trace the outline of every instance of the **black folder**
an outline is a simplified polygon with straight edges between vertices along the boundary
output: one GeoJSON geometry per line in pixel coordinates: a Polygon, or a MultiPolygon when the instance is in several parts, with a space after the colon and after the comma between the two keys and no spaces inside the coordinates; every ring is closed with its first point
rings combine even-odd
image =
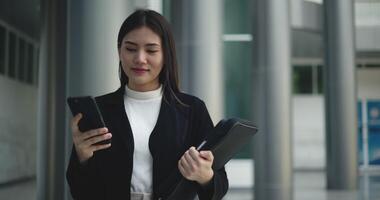
{"type": "MultiPolygon", "coordinates": [[[[251,140],[252,136],[257,133],[258,128],[248,121],[236,118],[231,118],[222,120],[218,123],[211,134],[207,135],[204,141],[198,146],[197,150],[211,150],[214,156],[214,160],[212,168],[215,170],[221,169],[241,148],[251,140]]],[[[190,181],[184,178],[183,177],[171,193],[165,200],[192,200],[196,197],[196,193],[199,188],[198,184],[194,181],[190,181]]]]}

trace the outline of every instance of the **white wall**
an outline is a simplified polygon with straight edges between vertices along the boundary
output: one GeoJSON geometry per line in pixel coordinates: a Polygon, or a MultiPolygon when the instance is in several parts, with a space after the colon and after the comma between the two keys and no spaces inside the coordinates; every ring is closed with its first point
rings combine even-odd
{"type": "Polygon", "coordinates": [[[0,183],[3,183],[22,178],[30,177],[35,175],[36,167],[36,140],[37,96],[37,87],[24,84],[0,75],[0,109],[1,107],[0,116],[0,183]]]}
{"type": "Polygon", "coordinates": [[[294,95],[292,101],[293,99],[293,149],[294,169],[320,169],[324,168],[325,164],[325,125],[324,120],[325,116],[324,107],[324,100],[323,96],[319,95],[294,95]]]}
{"type": "Polygon", "coordinates": [[[364,68],[357,70],[358,91],[358,97],[360,98],[364,98],[379,99],[380,101],[380,69],[378,68],[364,68]]]}

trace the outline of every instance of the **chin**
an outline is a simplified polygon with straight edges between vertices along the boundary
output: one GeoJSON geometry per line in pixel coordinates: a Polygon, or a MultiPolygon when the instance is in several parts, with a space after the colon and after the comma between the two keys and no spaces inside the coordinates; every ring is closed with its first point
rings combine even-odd
{"type": "Polygon", "coordinates": [[[149,83],[149,81],[143,80],[138,80],[134,79],[133,81],[133,85],[139,86],[143,85],[147,85],[145,84],[149,83]]]}

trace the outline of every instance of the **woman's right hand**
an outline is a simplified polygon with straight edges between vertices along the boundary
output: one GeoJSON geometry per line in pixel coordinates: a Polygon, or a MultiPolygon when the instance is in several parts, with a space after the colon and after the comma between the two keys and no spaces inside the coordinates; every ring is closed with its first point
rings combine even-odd
{"type": "Polygon", "coordinates": [[[109,148],[112,144],[94,144],[105,140],[109,139],[113,136],[112,135],[111,133],[108,133],[108,129],[104,127],[104,128],[95,129],[84,132],[80,132],[78,125],[79,122],[82,117],[82,113],[80,113],[74,117],[71,122],[71,125],[73,141],[79,161],[82,163],[86,162],[87,160],[93,156],[94,152],[103,149],[109,148]]]}

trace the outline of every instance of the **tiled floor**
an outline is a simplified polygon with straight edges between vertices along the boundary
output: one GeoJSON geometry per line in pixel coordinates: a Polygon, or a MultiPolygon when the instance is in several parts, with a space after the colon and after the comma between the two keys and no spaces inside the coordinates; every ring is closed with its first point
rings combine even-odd
{"type": "Polygon", "coordinates": [[[9,185],[5,185],[7,186],[2,185],[0,188],[0,200],[36,200],[36,183],[35,179],[30,180],[29,178],[29,180],[22,182],[16,183],[9,185]]]}
{"type": "MultiPolygon", "coordinates": [[[[323,171],[298,171],[294,173],[294,191],[293,195],[295,200],[380,200],[380,173],[362,173],[359,178],[359,189],[355,191],[348,191],[326,190],[325,187],[326,183],[325,174],[323,171]]],[[[251,189],[247,188],[231,188],[225,199],[228,200],[253,200],[253,193],[251,189]]]]}
{"type": "MultiPolygon", "coordinates": [[[[325,190],[325,177],[323,171],[308,171],[304,172],[296,172],[294,175],[294,200],[380,200],[380,173],[362,174],[359,179],[359,190],[355,191],[330,191],[325,190]]],[[[35,200],[36,188],[35,180],[31,180],[24,182],[0,187],[0,199],[15,200],[35,200]]],[[[253,200],[253,195],[252,190],[249,188],[231,188],[224,199],[227,200],[253,200]]]]}

